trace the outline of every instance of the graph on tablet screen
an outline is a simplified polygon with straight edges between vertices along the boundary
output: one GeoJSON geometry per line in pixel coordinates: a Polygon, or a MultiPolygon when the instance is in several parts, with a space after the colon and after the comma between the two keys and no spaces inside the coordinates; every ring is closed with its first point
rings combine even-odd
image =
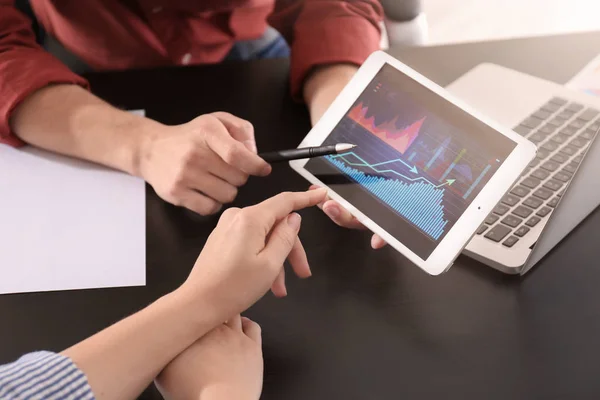
{"type": "Polygon", "coordinates": [[[510,139],[502,146],[487,142],[484,137],[478,138],[476,132],[467,132],[458,128],[429,107],[416,101],[397,84],[394,79],[397,69],[386,73],[384,67],[353,105],[323,144],[350,143],[358,145],[352,152],[325,157],[320,160],[310,160],[307,164],[307,169],[322,172],[319,163],[326,163],[404,220],[421,234],[434,242],[439,242],[461,215],[511,151],[510,139]]]}
{"type": "Polygon", "coordinates": [[[374,115],[369,115],[369,108],[361,102],[351,109],[347,116],[370,133],[377,137],[401,153],[404,154],[408,148],[418,136],[425,117],[411,123],[410,125],[397,127],[399,116],[396,116],[390,120],[377,123],[374,115]]]}

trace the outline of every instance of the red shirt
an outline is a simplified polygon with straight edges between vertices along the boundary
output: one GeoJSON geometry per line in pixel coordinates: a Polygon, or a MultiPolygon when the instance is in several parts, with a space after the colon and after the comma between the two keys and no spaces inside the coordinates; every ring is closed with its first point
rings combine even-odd
{"type": "MultiPolygon", "coordinates": [[[[226,56],[236,41],[259,38],[269,24],[280,31],[291,45],[291,90],[296,98],[300,97],[303,80],[312,68],[321,64],[345,62],[361,64],[369,54],[379,48],[380,35],[379,24],[383,17],[383,12],[378,0],[98,0],[31,0],[31,5],[39,21],[46,31],[87,64],[97,70],[109,70],[184,64],[218,63],[226,56]]],[[[37,45],[28,19],[13,7],[14,0],[0,0],[0,143],[18,145],[23,143],[10,131],[9,120],[12,110],[31,93],[51,83],[71,83],[87,87],[87,82],[37,45]]]]}

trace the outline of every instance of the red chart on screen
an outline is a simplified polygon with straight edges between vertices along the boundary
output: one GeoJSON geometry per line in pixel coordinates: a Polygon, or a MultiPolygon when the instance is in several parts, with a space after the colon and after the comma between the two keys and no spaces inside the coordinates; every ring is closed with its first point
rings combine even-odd
{"type": "Polygon", "coordinates": [[[399,117],[397,116],[390,120],[381,123],[377,125],[375,120],[375,116],[367,117],[368,113],[368,107],[360,103],[348,112],[348,117],[364,128],[372,134],[401,153],[403,155],[418,136],[421,128],[426,118],[424,117],[407,126],[399,128],[397,126],[399,117]]]}

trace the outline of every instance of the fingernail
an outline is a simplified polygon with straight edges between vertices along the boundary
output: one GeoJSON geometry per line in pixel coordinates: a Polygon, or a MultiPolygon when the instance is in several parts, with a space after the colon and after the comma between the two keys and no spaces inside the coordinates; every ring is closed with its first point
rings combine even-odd
{"type": "Polygon", "coordinates": [[[257,148],[256,144],[254,140],[247,140],[243,142],[243,143],[249,150],[256,154],[257,152],[257,148]]]}
{"type": "Polygon", "coordinates": [[[325,212],[329,217],[334,218],[338,217],[340,214],[339,210],[335,206],[331,206],[324,209],[325,212]]]}
{"type": "Polygon", "coordinates": [[[301,217],[298,213],[293,213],[288,216],[287,221],[289,226],[296,231],[300,230],[301,221],[301,217]]]}

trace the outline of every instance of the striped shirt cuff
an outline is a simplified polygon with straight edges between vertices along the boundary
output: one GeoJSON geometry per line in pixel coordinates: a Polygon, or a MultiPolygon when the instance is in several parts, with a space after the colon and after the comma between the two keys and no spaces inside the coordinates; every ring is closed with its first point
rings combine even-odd
{"type": "Polygon", "coordinates": [[[0,399],[5,400],[93,400],[94,396],[86,377],[70,359],[62,355],[50,352],[43,351],[26,354],[13,363],[0,366],[0,399]]]}

